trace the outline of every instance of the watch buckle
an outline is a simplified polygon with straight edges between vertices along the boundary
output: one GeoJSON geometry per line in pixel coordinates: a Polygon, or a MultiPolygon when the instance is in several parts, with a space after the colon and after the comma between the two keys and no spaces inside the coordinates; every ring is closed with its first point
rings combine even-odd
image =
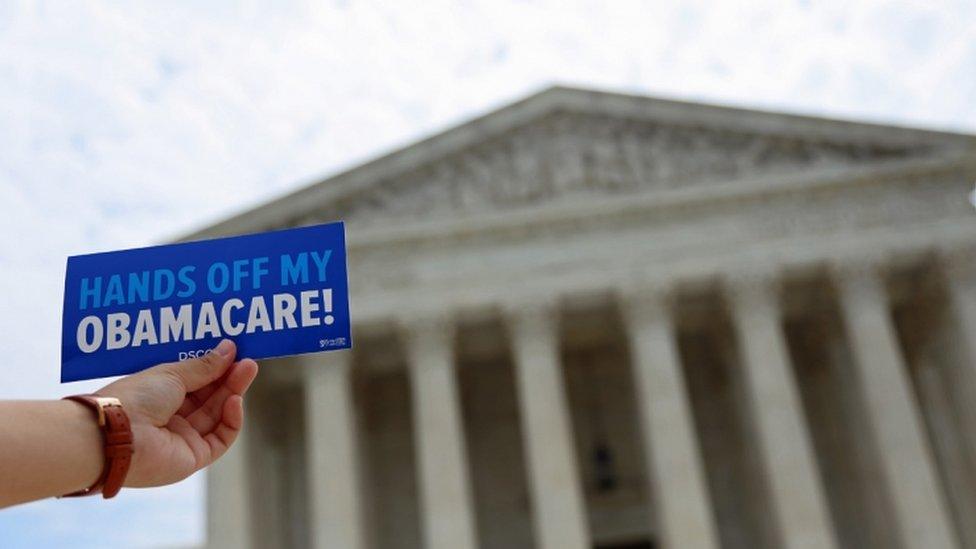
{"type": "Polygon", "coordinates": [[[106,420],[104,408],[112,406],[121,407],[122,403],[118,398],[112,397],[93,396],[92,398],[98,403],[98,426],[105,426],[106,420]]]}

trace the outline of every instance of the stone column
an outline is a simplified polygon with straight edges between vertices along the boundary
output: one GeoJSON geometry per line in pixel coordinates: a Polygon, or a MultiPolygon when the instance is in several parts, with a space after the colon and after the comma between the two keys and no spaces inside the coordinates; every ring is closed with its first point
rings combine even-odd
{"type": "Polygon", "coordinates": [[[304,379],[307,466],[309,487],[309,521],[311,546],[321,548],[341,547],[352,549],[363,549],[364,537],[359,469],[357,423],[352,392],[351,375],[352,354],[348,351],[337,351],[324,354],[304,355],[296,358],[304,379]]]}
{"type": "Polygon", "coordinates": [[[945,267],[950,308],[958,329],[959,345],[961,362],[949,372],[954,400],[958,405],[960,424],[963,431],[963,441],[974,473],[976,473],[976,251],[965,249],[953,251],[944,255],[943,260],[945,267]]]}
{"type": "Polygon", "coordinates": [[[527,454],[528,469],[537,545],[543,549],[581,549],[590,547],[588,524],[577,465],[569,412],[560,363],[558,336],[558,323],[553,306],[531,304],[512,309],[509,313],[508,325],[514,360],[521,415],[522,433],[527,454]]]}
{"type": "Polygon", "coordinates": [[[875,268],[868,264],[851,264],[837,269],[836,275],[842,313],[853,351],[857,379],[878,459],[881,479],[896,519],[894,523],[903,544],[907,548],[930,549],[952,548],[956,544],[947,513],[945,500],[938,483],[932,453],[927,443],[908,371],[898,345],[883,283],[875,268]]]}
{"type": "Polygon", "coordinates": [[[732,311],[741,357],[745,397],[756,442],[772,513],[772,529],[777,546],[793,548],[833,548],[836,544],[811,439],[780,321],[780,313],[775,282],[770,273],[756,273],[734,277],[730,288],[732,311]]]}
{"type": "Polygon", "coordinates": [[[254,546],[251,531],[251,503],[249,479],[252,473],[248,466],[248,414],[245,410],[245,425],[234,444],[218,461],[208,468],[206,473],[207,485],[207,547],[213,549],[247,549],[254,546]]]}
{"type": "Polygon", "coordinates": [[[462,419],[457,389],[453,343],[454,333],[452,321],[445,317],[414,318],[404,323],[404,337],[407,353],[410,382],[425,544],[428,549],[466,549],[476,547],[475,523],[468,472],[462,419]]]}
{"type": "Polygon", "coordinates": [[[667,298],[662,288],[641,288],[624,296],[623,309],[630,341],[632,368],[641,418],[644,449],[650,486],[662,530],[662,546],[666,548],[713,548],[719,546],[690,404],[678,353],[667,298]]]}

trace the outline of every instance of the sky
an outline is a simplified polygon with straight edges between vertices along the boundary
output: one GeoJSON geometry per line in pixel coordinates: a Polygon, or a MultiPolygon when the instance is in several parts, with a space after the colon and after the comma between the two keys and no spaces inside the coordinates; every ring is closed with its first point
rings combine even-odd
{"type": "MultiPolygon", "coordinates": [[[[97,389],[104,381],[59,385],[60,310],[65,261],[68,255],[161,243],[556,83],[667,97],[976,133],[976,1],[692,1],[688,2],[436,0],[420,2],[300,1],[125,2],[0,0],[0,312],[0,398],[50,398],[97,389]]],[[[101,546],[166,547],[200,545],[204,538],[203,476],[199,474],[164,490],[125,490],[116,500],[49,500],[0,512],[0,545],[7,547],[101,546]]]]}

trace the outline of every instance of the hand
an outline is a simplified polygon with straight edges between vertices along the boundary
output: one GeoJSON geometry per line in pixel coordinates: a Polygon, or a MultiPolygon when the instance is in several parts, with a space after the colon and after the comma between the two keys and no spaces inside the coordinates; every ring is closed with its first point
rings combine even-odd
{"type": "Polygon", "coordinates": [[[97,395],[116,397],[121,401],[130,420],[134,441],[134,454],[125,485],[132,487],[160,486],[181,480],[218,459],[234,442],[243,424],[243,395],[257,375],[258,364],[249,358],[235,362],[236,348],[232,341],[225,339],[211,352],[202,357],[179,362],[162,364],[116,381],[97,391],[97,395]]]}

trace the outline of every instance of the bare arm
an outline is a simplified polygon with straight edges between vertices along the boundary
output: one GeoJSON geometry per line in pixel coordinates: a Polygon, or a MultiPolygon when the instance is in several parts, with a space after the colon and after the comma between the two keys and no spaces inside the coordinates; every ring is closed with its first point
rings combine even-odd
{"type": "MultiPolygon", "coordinates": [[[[243,422],[243,395],[257,374],[257,364],[249,358],[234,362],[236,349],[231,341],[225,340],[216,350],[202,358],[160,365],[116,381],[97,391],[99,395],[120,398],[132,424],[134,451],[131,468],[124,484],[131,487],[159,486],[179,481],[218,459],[235,440],[243,422]]],[[[104,463],[101,434],[90,409],[71,401],[0,401],[0,508],[15,504],[64,494],[88,487],[98,479],[104,463]]]]}

